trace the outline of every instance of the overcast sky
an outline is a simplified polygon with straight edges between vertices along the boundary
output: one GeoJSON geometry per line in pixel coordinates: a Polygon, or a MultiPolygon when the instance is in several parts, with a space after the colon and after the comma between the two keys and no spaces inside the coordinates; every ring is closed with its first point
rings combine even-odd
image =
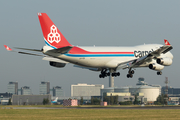
{"type": "Polygon", "coordinates": [[[135,86],[139,77],[144,77],[146,82],[150,84],[164,85],[165,77],[169,78],[170,85],[174,87],[180,87],[179,70],[180,66],[179,62],[180,58],[179,50],[180,40],[180,0],[98,0],[71,0],[33,0],[29,1],[21,0],[4,0],[0,2],[0,40],[1,44],[0,51],[1,60],[0,65],[0,93],[7,91],[7,86],[9,81],[18,81],[19,89],[23,86],[29,86],[32,90],[33,94],[39,94],[39,85],[41,81],[50,81],[51,88],[57,85],[62,87],[65,92],[65,96],[70,96],[70,85],[79,83],[98,84],[103,84],[108,88],[108,78],[102,79],[98,77],[100,72],[95,72],[78,68],[74,68],[70,63],[64,69],[51,67],[47,61],[43,61],[41,57],[23,55],[11,52],[7,52],[3,46],[5,44],[11,47],[20,47],[40,49],[45,45],[41,29],[37,15],[38,12],[45,12],[52,20],[70,43],[74,45],[85,46],[130,46],[153,43],[164,44],[164,39],[168,39],[173,48],[171,51],[174,55],[173,64],[163,70],[163,75],[157,76],[155,71],[151,70],[148,68],[142,68],[136,69],[134,77],[131,79],[126,78],[128,70],[120,70],[121,76],[115,78],[115,86],[119,87],[122,86],[135,86]]]}

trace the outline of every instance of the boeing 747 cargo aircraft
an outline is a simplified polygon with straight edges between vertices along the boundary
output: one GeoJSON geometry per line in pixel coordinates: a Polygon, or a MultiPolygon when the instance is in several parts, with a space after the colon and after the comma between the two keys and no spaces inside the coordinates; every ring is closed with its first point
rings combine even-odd
{"type": "MultiPolygon", "coordinates": [[[[134,72],[134,68],[146,67],[152,70],[157,71],[157,75],[161,75],[163,70],[165,66],[170,66],[172,63],[173,55],[169,51],[173,48],[170,44],[165,38],[165,45],[157,44],[147,44],[135,46],[127,47],[105,47],[75,46],[69,43],[57,27],[51,20],[46,13],[38,13],[38,16],[44,38],[46,44],[42,49],[38,49],[16,48],[18,49],[30,51],[42,52],[44,55],[37,54],[26,52],[16,51],[17,52],[23,54],[34,55],[39,56],[43,56],[43,60],[47,60],[51,66],[61,68],[65,67],[65,65],[69,63],[74,64],[74,68],[75,67],[86,69],[94,71],[101,71],[98,77],[103,78],[109,76],[115,77],[121,75],[117,71],[121,69],[128,69],[127,77],[132,79],[134,72]]],[[[8,51],[15,51],[9,48],[8,46],[4,45],[8,51]]]]}

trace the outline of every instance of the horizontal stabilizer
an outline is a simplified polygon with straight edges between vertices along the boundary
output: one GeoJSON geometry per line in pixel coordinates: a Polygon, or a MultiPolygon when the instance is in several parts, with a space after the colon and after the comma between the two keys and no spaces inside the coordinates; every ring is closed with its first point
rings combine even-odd
{"type": "Polygon", "coordinates": [[[23,48],[13,47],[17,49],[32,51],[41,52],[42,52],[42,50],[34,49],[23,48]]]}
{"type": "MultiPolygon", "coordinates": [[[[32,53],[25,52],[17,51],[12,50],[11,48],[6,45],[3,46],[7,49],[6,50],[19,53],[21,54],[32,55],[37,56],[41,56],[45,57],[45,55],[41,55],[32,53]]],[[[42,50],[29,49],[23,48],[18,48],[16,49],[21,49],[26,50],[35,51],[42,52],[42,50]]]]}
{"type": "Polygon", "coordinates": [[[48,50],[51,52],[64,54],[68,52],[73,46],[65,46],[67,47],[63,47],[56,49],[48,50]]]}
{"type": "Polygon", "coordinates": [[[34,54],[32,53],[23,52],[19,52],[17,53],[24,54],[37,56],[41,56],[45,57],[45,55],[34,54]]]}
{"type": "Polygon", "coordinates": [[[7,51],[11,51],[13,50],[6,45],[3,46],[5,47],[7,51]]]}

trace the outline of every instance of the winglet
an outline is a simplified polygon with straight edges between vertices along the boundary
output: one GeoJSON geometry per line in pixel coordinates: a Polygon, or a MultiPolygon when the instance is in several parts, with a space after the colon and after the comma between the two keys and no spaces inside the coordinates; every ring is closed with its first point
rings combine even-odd
{"type": "Polygon", "coordinates": [[[168,40],[164,39],[165,45],[170,46],[170,42],[169,44],[168,40]]]}
{"type": "Polygon", "coordinates": [[[13,50],[6,45],[3,46],[5,47],[7,51],[11,51],[13,50]]]}

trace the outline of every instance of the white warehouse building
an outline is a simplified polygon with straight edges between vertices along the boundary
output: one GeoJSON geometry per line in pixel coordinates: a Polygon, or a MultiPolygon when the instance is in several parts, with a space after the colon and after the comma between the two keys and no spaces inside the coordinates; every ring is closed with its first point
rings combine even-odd
{"type": "Polygon", "coordinates": [[[124,97],[122,100],[121,98],[122,102],[124,98],[124,101],[128,100],[127,99],[127,97],[129,101],[134,95],[138,95],[141,99],[142,101],[146,103],[148,102],[152,103],[157,100],[157,98],[160,94],[161,96],[161,86],[159,85],[148,85],[148,84],[144,82],[144,78],[139,78],[138,82],[135,87],[114,87],[101,89],[101,95],[102,97],[105,92],[108,97],[108,95],[117,96],[115,95],[121,96],[119,95],[124,95],[124,97]],[[128,94],[130,95],[127,95],[128,94]]]}
{"type": "Polygon", "coordinates": [[[161,87],[159,86],[149,86],[145,85],[143,86],[131,87],[129,88],[129,92],[134,93],[132,94],[143,93],[144,95],[144,97],[142,98],[147,99],[144,101],[152,102],[156,101],[157,97],[161,94],[161,87]]]}
{"type": "Polygon", "coordinates": [[[102,94],[100,92],[102,88],[103,90],[104,86],[104,85],[93,84],[89,84],[83,83],[84,84],[79,83],[76,85],[71,85],[71,97],[80,96],[99,96],[102,94]]]}

